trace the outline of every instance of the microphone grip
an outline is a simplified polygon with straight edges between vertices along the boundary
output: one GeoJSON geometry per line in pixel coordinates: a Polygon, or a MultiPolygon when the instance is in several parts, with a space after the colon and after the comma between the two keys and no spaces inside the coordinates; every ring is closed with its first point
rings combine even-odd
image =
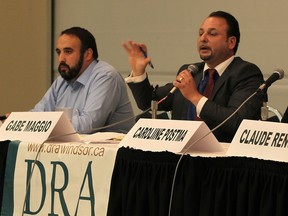
{"type": "Polygon", "coordinates": [[[156,100],[152,100],[151,103],[151,109],[152,115],[152,119],[156,119],[157,117],[158,104],[156,100]]]}
{"type": "Polygon", "coordinates": [[[268,109],[267,104],[266,102],[263,102],[263,106],[261,108],[261,120],[266,121],[268,118],[268,111],[269,113],[268,109]]]}
{"type": "Polygon", "coordinates": [[[178,88],[174,86],[170,91],[169,94],[173,94],[176,90],[178,88]]]}

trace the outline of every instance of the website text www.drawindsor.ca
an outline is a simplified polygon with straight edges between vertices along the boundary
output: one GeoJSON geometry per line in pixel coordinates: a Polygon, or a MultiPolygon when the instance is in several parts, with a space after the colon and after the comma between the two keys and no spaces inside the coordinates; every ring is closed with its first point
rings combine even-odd
{"type": "Polygon", "coordinates": [[[48,143],[40,144],[36,143],[28,143],[27,148],[28,152],[33,152],[37,153],[38,152],[42,153],[55,154],[75,155],[94,156],[103,157],[105,152],[105,147],[89,145],[83,143],[79,144],[67,145],[66,144],[48,143]]]}

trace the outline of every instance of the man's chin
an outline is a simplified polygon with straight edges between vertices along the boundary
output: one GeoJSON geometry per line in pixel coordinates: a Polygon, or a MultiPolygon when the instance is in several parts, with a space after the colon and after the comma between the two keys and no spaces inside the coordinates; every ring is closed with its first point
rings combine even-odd
{"type": "Polygon", "coordinates": [[[65,80],[68,81],[70,81],[72,79],[70,75],[69,77],[69,74],[66,72],[60,71],[62,72],[59,72],[61,77],[65,80]]]}
{"type": "Polygon", "coordinates": [[[201,59],[204,60],[209,60],[211,56],[211,52],[208,50],[201,50],[199,53],[201,59]]]}
{"type": "Polygon", "coordinates": [[[210,55],[208,56],[204,55],[200,55],[200,58],[204,61],[206,61],[210,59],[210,55]]]}
{"type": "Polygon", "coordinates": [[[71,81],[77,78],[79,74],[79,72],[73,71],[68,71],[66,72],[59,72],[62,78],[67,81],[71,81]]]}

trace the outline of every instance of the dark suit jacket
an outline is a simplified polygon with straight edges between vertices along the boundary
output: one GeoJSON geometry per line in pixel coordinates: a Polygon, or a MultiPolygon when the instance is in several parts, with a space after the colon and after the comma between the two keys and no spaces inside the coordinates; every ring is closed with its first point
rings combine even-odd
{"type": "MultiPolygon", "coordinates": [[[[256,65],[243,60],[239,57],[235,57],[234,59],[221,76],[216,82],[211,96],[205,104],[200,114],[201,119],[203,119],[210,129],[212,129],[223,121],[239,107],[243,101],[253,94],[263,82],[263,76],[260,70],[256,65]]],[[[260,92],[246,102],[244,106],[228,121],[214,132],[215,137],[221,142],[231,142],[239,126],[243,119],[251,119],[258,120],[261,116],[261,106],[262,106],[266,96],[264,93],[260,92]]],[[[172,111],[172,119],[184,120],[187,119],[187,109],[190,102],[182,96],[181,92],[177,89],[174,94],[168,97],[163,103],[159,104],[159,110],[172,111]]],[[[147,79],[140,83],[128,83],[138,106],[142,110],[146,110],[151,104],[151,97],[153,89],[147,76],[147,79]]],[[[157,89],[157,98],[158,100],[167,95],[173,86],[172,82],[157,89]]],[[[204,65],[204,62],[196,64],[199,68],[198,72],[194,77],[196,84],[198,85],[202,77],[204,65]]],[[[179,69],[178,73],[187,68],[189,64],[185,64],[179,69]]]]}

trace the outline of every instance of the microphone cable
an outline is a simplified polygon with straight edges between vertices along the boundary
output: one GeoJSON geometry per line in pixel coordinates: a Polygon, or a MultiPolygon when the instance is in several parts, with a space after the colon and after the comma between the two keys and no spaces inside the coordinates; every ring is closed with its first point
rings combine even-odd
{"type": "Polygon", "coordinates": [[[250,95],[247,99],[243,101],[237,109],[225,119],[219,124],[216,126],[203,136],[199,138],[190,144],[188,146],[184,152],[181,155],[177,162],[174,172],[174,174],[172,182],[170,197],[169,203],[168,216],[171,216],[171,210],[172,206],[174,189],[176,180],[176,178],[180,163],[182,160],[182,159],[187,152],[191,146],[200,141],[216,130],[229,120],[232,117],[241,109],[244,104],[260,91],[261,91],[261,89],[257,89],[254,93],[250,95]]]}

